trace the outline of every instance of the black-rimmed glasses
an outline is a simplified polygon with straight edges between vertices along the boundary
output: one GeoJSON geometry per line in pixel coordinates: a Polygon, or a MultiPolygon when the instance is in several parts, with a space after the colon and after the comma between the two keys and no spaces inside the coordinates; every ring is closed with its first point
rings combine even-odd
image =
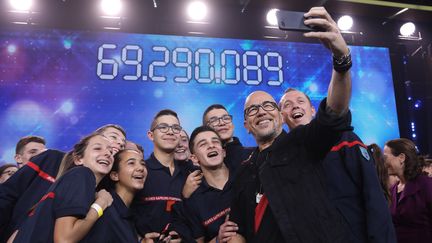
{"type": "Polygon", "coordinates": [[[172,125],[171,126],[165,123],[162,123],[157,125],[150,131],[155,131],[153,130],[157,129],[162,133],[166,133],[171,129],[174,134],[178,134],[182,131],[182,127],[181,126],[176,124],[172,125]]]}
{"type": "Polygon", "coordinates": [[[269,101],[264,101],[263,103],[256,105],[252,105],[248,107],[244,110],[244,115],[245,119],[247,116],[253,116],[257,114],[259,110],[260,106],[264,111],[272,111],[279,108],[275,102],[269,101]]]}
{"type": "Polygon", "coordinates": [[[232,122],[232,115],[229,115],[227,114],[219,117],[212,117],[208,120],[207,125],[213,127],[218,125],[222,120],[223,124],[228,124],[232,122]]]}

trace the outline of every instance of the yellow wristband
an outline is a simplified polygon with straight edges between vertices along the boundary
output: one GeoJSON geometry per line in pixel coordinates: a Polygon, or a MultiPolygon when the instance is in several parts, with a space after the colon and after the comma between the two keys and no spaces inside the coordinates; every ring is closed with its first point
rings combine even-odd
{"type": "Polygon", "coordinates": [[[97,213],[99,218],[103,215],[103,210],[101,206],[95,203],[94,202],[91,206],[91,208],[95,209],[97,213]]]}

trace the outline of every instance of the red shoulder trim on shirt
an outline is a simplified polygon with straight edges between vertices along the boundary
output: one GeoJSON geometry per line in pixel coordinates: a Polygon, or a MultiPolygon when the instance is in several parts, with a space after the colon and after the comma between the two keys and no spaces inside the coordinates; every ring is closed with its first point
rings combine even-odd
{"type": "Polygon", "coordinates": [[[55,197],[55,193],[54,192],[50,192],[48,193],[41,198],[41,200],[32,207],[29,212],[29,216],[35,215],[34,214],[34,212],[37,205],[49,198],[52,199],[55,197]]]}
{"type": "Polygon", "coordinates": [[[361,141],[355,140],[357,141],[348,142],[350,141],[344,141],[340,143],[339,144],[332,147],[331,150],[333,152],[339,151],[340,150],[344,147],[346,146],[347,147],[352,147],[356,145],[358,145],[362,147],[367,148],[366,144],[365,146],[361,141]]]}
{"type": "Polygon", "coordinates": [[[55,181],[55,178],[51,176],[45,172],[40,169],[40,167],[32,162],[29,161],[26,165],[27,165],[38,173],[38,177],[39,176],[44,179],[52,183],[56,182],[55,181]]]}

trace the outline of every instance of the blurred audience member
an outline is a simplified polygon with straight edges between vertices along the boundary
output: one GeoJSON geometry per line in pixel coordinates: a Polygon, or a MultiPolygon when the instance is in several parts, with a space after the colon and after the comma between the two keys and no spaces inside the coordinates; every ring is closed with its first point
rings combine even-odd
{"type": "Polygon", "coordinates": [[[389,184],[389,189],[391,189],[394,185],[400,181],[398,177],[399,176],[393,175],[389,175],[389,181],[388,186],[389,184]]]}
{"type": "Polygon", "coordinates": [[[189,143],[189,137],[185,130],[182,130],[180,134],[180,140],[175,150],[174,155],[175,160],[188,161],[190,158],[191,152],[190,154],[189,143]]]}
{"type": "Polygon", "coordinates": [[[16,165],[12,164],[5,164],[0,167],[0,184],[4,183],[10,177],[18,170],[18,167],[16,165]]]}
{"type": "Polygon", "coordinates": [[[25,136],[27,137],[22,137],[18,142],[16,146],[16,152],[15,157],[14,157],[17,163],[18,168],[20,168],[26,164],[30,159],[31,158],[46,150],[45,144],[46,144],[45,140],[43,137],[35,136],[25,136]]]}
{"type": "Polygon", "coordinates": [[[426,159],[425,161],[425,165],[423,169],[424,172],[428,174],[429,177],[432,177],[432,159],[426,159]]]}
{"type": "Polygon", "coordinates": [[[391,202],[390,189],[391,185],[389,185],[390,181],[389,180],[389,176],[387,167],[385,164],[381,149],[378,145],[374,143],[368,146],[368,150],[369,150],[373,157],[375,162],[375,166],[379,180],[387,202],[391,202]]]}
{"type": "Polygon", "coordinates": [[[144,150],[142,146],[134,142],[127,140],[124,149],[137,151],[139,153],[143,156],[144,154],[144,150]]]}
{"type": "Polygon", "coordinates": [[[400,180],[390,189],[392,199],[391,212],[397,235],[398,243],[428,243],[432,242],[432,178],[428,177],[423,171],[426,158],[417,154],[417,150],[414,143],[408,139],[401,138],[388,141],[385,145],[384,150],[384,159],[389,169],[389,174],[398,176],[400,180]]]}

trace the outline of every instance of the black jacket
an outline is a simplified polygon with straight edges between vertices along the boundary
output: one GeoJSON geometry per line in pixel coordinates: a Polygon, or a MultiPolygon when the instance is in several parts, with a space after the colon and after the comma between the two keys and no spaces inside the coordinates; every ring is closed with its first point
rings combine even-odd
{"type": "Polygon", "coordinates": [[[278,226],[286,242],[326,243],[349,242],[349,229],[345,220],[327,195],[325,177],[321,161],[334,144],[339,140],[343,131],[350,130],[351,115],[349,111],[345,116],[337,117],[325,113],[325,99],[321,104],[317,116],[310,124],[294,129],[288,134],[284,131],[277,137],[271,146],[260,152],[256,149],[250,160],[244,164],[240,170],[234,188],[234,199],[231,209],[231,220],[239,224],[239,233],[246,237],[247,241],[253,239],[254,235],[253,231],[256,183],[260,181],[269,201],[269,206],[275,218],[278,226]]]}

